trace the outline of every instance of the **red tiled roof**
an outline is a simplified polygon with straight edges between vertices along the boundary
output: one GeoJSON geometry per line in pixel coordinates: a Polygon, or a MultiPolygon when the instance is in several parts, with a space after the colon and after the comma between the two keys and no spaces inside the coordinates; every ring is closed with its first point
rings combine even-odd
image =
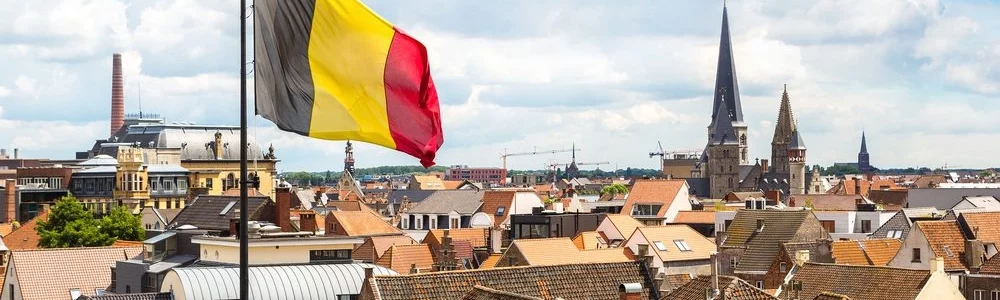
{"type": "Polygon", "coordinates": [[[415,244],[411,245],[393,245],[384,253],[376,264],[393,270],[401,274],[409,274],[414,263],[419,272],[425,272],[430,271],[433,266],[434,262],[433,256],[429,245],[423,244],[415,244]]]}
{"type": "Polygon", "coordinates": [[[406,235],[393,235],[389,236],[375,236],[366,238],[364,243],[363,243],[353,250],[352,256],[353,258],[365,261],[376,262],[392,245],[405,245],[417,243],[413,239],[406,235]]]}
{"type": "MultiPolygon", "coordinates": [[[[487,243],[487,239],[488,229],[482,228],[463,228],[459,229],[449,229],[449,237],[451,237],[453,241],[468,240],[473,248],[486,247],[487,243]]],[[[425,237],[423,243],[428,244],[435,248],[440,247],[444,234],[444,230],[440,229],[436,229],[434,230],[429,230],[428,234],[425,237]]]]}
{"type": "Polygon", "coordinates": [[[967,270],[963,257],[965,252],[965,238],[957,222],[958,221],[917,221],[914,226],[920,230],[926,238],[935,257],[943,257],[946,271],[959,270],[967,270]]]}
{"type": "Polygon", "coordinates": [[[671,205],[675,197],[687,182],[683,180],[637,180],[632,187],[620,214],[631,215],[633,205],[640,204],[660,204],[662,205],[656,216],[663,217],[667,210],[671,205]]]}
{"type": "Polygon", "coordinates": [[[793,276],[792,280],[802,281],[803,290],[800,295],[800,299],[812,299],[824,292],[834,292],[857,300],[882,299],[916,299],[918,294],[923,290],[927,279],[930,275],[930,271],[876,266],[865,266],[807,263],[793,276]]]}
{"type": "Polygon", "coordinates": [[[38,249],[40,237],[36,229],[38,221],[43,220],[47,220],[48,212],[46,211],[25,223],[19,228],[14,230],[8,235],[2,237],[4,244],[11,250],[38,249]]]}
{"type": "Polygon", "coordinates": [[[716,213],[713,211],[679,211],[674,219],[673,223],[682,224],[714,224],[716,219],[716,213]]]}
{"type": "MultiPolygon", "coordinates": [[[[326,220],[328,224],[335,223],[341,227],[336,231],[343,231],[344,235],[354,237],[378,235],[384,235],[403,234],[401,231],[383,220],[380,216],[373,212],[355,211],[332,211],[327,214],[326,220]]],[[[331,232],[327,230],[326,235],[335,235],[339,232],[331,232]]]]}
{"type": "Polygon", "coordinates": [[[851,240],[833,241],[832,246],[832,251],[833,257],[838,264],[859,265],[867,265],[884,266],[889,263],[899,250],[902,245],[902,241],[898,239],[870,239],[868,240],[851,240]]]}
{"type": "MultiPolygon", "coordinates": [[[[779,298],[775,297],[760,289],[758,289],[749,283],[738,278],[729,276],[719,276],[719,288],[725,292],[725,299],[730,300],[778,300],[779,298]]],[[[702,300],[706,299],[705,294],[706,289],[712,287],[712,283],[711,276],[701,276],[692,280],[680,287],[674,290],[662,299],[681,300],[702,300]]],[[[716,297],[711,300],[720,299],[722,297],[716,297]]]]}
{"type": "Polygon", "coordinates": [[[494,217],[494,228],[499,228],[506,219],[511,209],[514,199],[516,195],[516,191],[487,191],[483,194],[481,211],[494,217]],[[501,215],[496,215],[496,213],[500,207],[504,208],[501,215]]]}
{"type": "Polygon", "coordinates": [[[94,248],[67,248],[11,251],[11,266],[16,274],[22,298],[26,300],[33,300],[62,299],[66,298],[70,289],[79,289],[83,295],[94,296],[95,289],[106,289],[111,283],[111,268],[117,261],[135,258],[143,253],[144,248],[140,247],[119,248],[109,247],[96,247],[94,248]]]}
{"type": "Polygon", "coordinates": [[[974,233],[976,239],[985,242],[989,242],[1000,243],[1000,212],[967,212],[961,214],[960,218],[967,224],[967,228],[974,233]]]}

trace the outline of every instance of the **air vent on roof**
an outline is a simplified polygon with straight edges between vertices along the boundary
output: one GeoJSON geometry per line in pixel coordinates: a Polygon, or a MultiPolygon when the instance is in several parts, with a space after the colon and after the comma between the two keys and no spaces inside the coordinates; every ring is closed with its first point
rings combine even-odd
{"type": "Polygon", "coordinates": [[[237,202],[238,201],[231,201],[220,211],[219,215],[222,216],[227,214],[234,206],[237,202]]]}

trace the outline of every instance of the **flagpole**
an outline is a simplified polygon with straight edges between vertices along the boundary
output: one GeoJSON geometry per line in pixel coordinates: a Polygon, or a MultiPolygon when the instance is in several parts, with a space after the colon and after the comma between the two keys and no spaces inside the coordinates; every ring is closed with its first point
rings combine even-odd
{"type": "Polygon", "coordinates": [[[249,298],[248,246],[248,218],[247,214],[248,210],[247,149],[247,92],[246,88],[247,82],[246,63],[246,11],[247,9],[246,0],[240,0],[240,8],[241,12],[240,17],[241,28],[240,41],[240,76],[241,80],[240,99],[240,198],[240,227],[239,231],[240,251],[240,300],[246,300],[249,298]]]}

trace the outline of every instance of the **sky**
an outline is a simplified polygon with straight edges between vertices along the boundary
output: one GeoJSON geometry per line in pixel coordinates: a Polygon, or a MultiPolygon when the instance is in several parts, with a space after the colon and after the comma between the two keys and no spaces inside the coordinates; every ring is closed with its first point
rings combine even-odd
{"type": "MultiPolygon", "coordinates": [[[[648,156],[661,142],[665,151],[703,149],[708,137],[723,1],[566,1],[365,0],[366,5],[428,46],[432,72],[440,95],[445,142],[436,159],[439,165],[501,166],[500,153],[570,148],[575,142],[578,162],[609,162],[599,168],[658,168],[657,160],[648,156]]],[[[825,165],[856,161],[862,131],[866,131],[872,164],[881,168],[914,166],[975,168],[1000,166],[1000,17],[1000,2],[989,0],[783,0],[733,1],[727,3],[745,120],[749,127],[750,157],[768,158],[782,90],[786,83],[798,129],[808,147],[807,163],[825,165]]],[[[170,121],[239,125],[239,1],[203,0],[83,0],[41,1],[0,0],[0,135],[0,148],[19,148],[22,157],[66,159],[93,146],[94,140],[108,137],[112,52],[123,54],[127,112],[156,112],[170,121]]],[[[280,171],[342,170],[344,143],[309,139],[277,130],[269,120],[253,118],[250,133],[263,146],[275,145],[280,171]]],[[[354,149],[358,167],[419,164],[416,159],[385,148],[359,143],[354,149]]],[[[548,164],[569,162],[570,153],[511,157],[508,163],[511,169],[541,169],[548,164]]]]}

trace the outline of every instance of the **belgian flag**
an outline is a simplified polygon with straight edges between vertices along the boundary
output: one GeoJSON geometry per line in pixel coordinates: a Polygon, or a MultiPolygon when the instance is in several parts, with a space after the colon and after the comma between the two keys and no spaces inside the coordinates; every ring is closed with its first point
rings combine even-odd
{"type": "Polygon", "coordinates": [[[436,152],[444,142],[438,97],[430,72],[426,48],[418,41],[387,22],[358,0],[257,0],[255,4],[254,40],[256,99],[257,114],[274,122],[280,129],[319,139],[364,141],[394,149],[417,157],[426,168],[433,165],[436,152]]]}

